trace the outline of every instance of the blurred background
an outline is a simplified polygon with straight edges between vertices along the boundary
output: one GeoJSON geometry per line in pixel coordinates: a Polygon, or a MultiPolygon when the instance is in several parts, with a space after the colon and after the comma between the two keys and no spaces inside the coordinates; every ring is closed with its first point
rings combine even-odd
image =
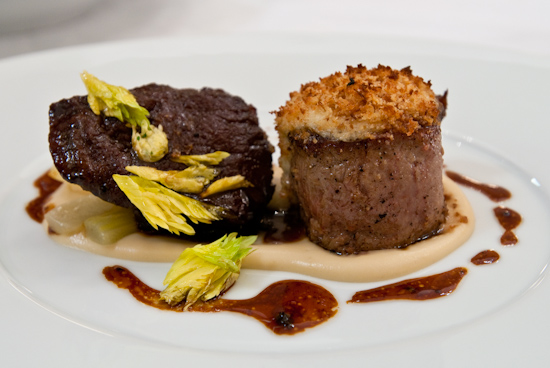
{"type": "Polygon", "coordinates": [[[413,1],[401,0],[371,1],[344,0],[171,0],[0,0],[0,58],[4,58],[47,49],[94,43],[144,38],[257,33],[327,33],[384,35],[434,39],[487,46],[527,53],[550,55],[550,0],[464,0],[460,1],[420,0],[413,1]]]}

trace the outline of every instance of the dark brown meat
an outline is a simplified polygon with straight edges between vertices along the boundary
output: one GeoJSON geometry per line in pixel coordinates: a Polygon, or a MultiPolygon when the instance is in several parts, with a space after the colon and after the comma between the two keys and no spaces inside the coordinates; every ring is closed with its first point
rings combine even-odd
{"type": "Polygon", "coordinates": [[[442,157],[440,126],[419,128],[411,137],[401,133],[393,135],[393,139],[387,138],[349,142],[327,140],[317,136],[310,136],[305,140],[291,137],[291,186],[301,205],[302,216],[306,222],[309,238],[326,249],[339,253],[348,254],[377,249],[400,248],[436,233],[445,220],[446,209],[442,181],[442,157]]]}
{"type": "Polygon", "coordinates": [[[133,207],[112,178],[113,174],[128,174],[124,167],[131,165],[151,166],[161,170],[182,170],[187,166],[169,161],[169,156],[175,154],[203,154],[219,150],[230,152],[230,156],[219,165],[220,173],[217,178],[241,174],[253,183],[253,187],[225,192],[205,199],[205,202],[226,208],[232,218],[218,224],[221,231],[238,230],[247,224],[259,220],[272,194],[272,147],[268,141],[265,133],[259,126],[255,108],[238,97],[232,96],[221,90],[206,88],[200,90],[188,89],[175,89],[167,86],[152,84],[131,90],[140,105],[146,108],[150,113],[149,119],[153,125],[162,125],[169,139],[169,152],[160,162],[148,163],[139,160],[131,145],[131,129],[115,118],[94,115],[88,105],[86,96],[78,96],[52,104],[50,108],[50,149],[54,164],[65,179],[80,186],[106,201],[125,207],[133,207]]]}

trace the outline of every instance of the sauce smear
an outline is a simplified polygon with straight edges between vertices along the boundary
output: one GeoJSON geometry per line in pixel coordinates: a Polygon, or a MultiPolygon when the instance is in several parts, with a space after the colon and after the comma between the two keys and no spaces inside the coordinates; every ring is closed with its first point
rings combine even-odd
{"type": "Polygon", "coordinates": [[[298,241],[306,237],[305,225],[300,216],[299,210],[295,208],[283,211],[276,211],[270,215],[265,217],[262,222],[265,227],[265,234],[263,240],[264,244],[280,244],[298,241]]]}
{"type": "Polygon", "coordinates": [[[455,182],[479,191],[490,199],[495,202],[500,202],[511,198],[511,192],[505,188],[495,185],[482,183],[473,179],[457,173],[452,171],[446,171],[446,175],[455,182]]]}
{"type": "Polygon", "coordinates": [[[44,205],[48,199],[51,194],[57,190],[62,183],[61,182],[50,177],[47,172],[34,181],[34,185],[39,191],[39,195],[34,199],[27,204],[26,209],[29,216],[38,223],[42,223],[44,219],[45,210],[44,205]]]}
{"type": "MultiPolygon", "coordinates": [[[[272,284],[255,297],[242,300],[217,299],[202,303],[196,303],[187,311],[200,312],[217,312],[226,311],[235,312],[250,316],[261,322],[275,333],[280,335],[285,334],[289,335],[298,333],[315,326],[331,318],[336,314],[338,303],[330,292],[318,285],[309,282],[296,280],[284,280],[272,284]]],[[[183,304],[172,306],[160,299],[160,291],[148,286],[127,269],[121,266],[111,266],[103,268],[103,273],[106,279],[114,283],[120,288],[127,289],[140,302],[159,309],[180,312],[184,311],[183,304]]]]}
{"type": "Polygon", "coordinates": [[[482,265],[495,263],[499,260],[500,256],[499,255],[496,251],[492,250],[484,250],[472,258],[471,261],[474,265],[482,265]]]}
{"type": "Polygon", "coordinates": [[[494,213],[502,227],[506,230],[505,231],[500,240],[502,245],[508,246],[517,244],[518,239],[512,230],[516,228],[521,223],[522,219],[521,215],[517,212],[509,208],[500,206],[495,208],[494,209],[494,213]]]}
{"type": "Polygon", "coordinates": [[[432,299],[449,295],[455,290],[461,280],[467,273],[467,268],[459,267],[446,272],[434,275],[418,278],[406,280],[392,284],[368,290],[356,292],[348,303],[363,303],[387,300],[396,299],[421,300],[432,299]]]}

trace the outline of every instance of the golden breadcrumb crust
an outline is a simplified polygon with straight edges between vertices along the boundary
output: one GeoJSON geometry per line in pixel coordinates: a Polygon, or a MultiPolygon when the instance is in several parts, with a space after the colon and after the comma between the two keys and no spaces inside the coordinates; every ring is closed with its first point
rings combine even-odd
{"type": "Polygon", "coordinates": [[[290,100],[276,112],[276,126],[280,136],[296,131],[308,131],[328,139],[351,141],[376,138],[383,134],[399,132],[410,135],[420,127],[440,124],[441,105],[431,88],[430,82],[426,82],[421,78],[413,75],[409,67],[399,70],[380,65],[370,70],[360,64],[356,67],[348,66],[345,73],[338,72],[322,79],[318,82],[312,82],[302,85],[299,91],[290,93],[290,100]]]}

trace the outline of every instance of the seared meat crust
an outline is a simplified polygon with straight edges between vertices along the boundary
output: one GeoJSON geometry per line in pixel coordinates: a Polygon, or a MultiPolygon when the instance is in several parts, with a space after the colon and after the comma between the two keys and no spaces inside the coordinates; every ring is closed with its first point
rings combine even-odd
{"type": "Polygon", "coordinates": [[[169,160],[170,155],[189,154],[203,154],[220,150],[232,154],[217,167],[221,171],[217,178],[241,174],[255,186],[221,193],[208,198],[204,202],[224,207],[233,217],[223,223],[233,230],[258,219],[272,196],[272,148],[265,133],[259,126],[255,108],[237,97],[218,89],[204,88],[200,90],[188,89],[176,89],[163,85],[151,84],[130,90],[140,105],[150,112],[149,119],[154,126],[162,125],[169,139],[169,153],[156,163],[147,163],[140,160],[131,145],[131,129],[115,118],[95,115],[89,107],[86,96],[78,96],[51,104],[49,113],[50,127],[49,141],[51,154],[56,168],[67,181],[80,185],[84,189],[109,202],[125,207],[133,207],[112,178],[113,174],[129,175],[125,167],[131,165],[151,166],[161,170],[182,170],[187,166],[169,160]]]}

